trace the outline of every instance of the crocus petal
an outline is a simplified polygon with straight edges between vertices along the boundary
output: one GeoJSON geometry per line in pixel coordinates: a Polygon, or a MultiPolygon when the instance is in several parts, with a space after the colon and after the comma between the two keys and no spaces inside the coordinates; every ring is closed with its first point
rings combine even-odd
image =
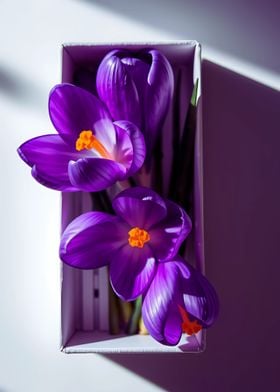
{"type": "Polygon", "coordinates": [[[148,230],[152,225],[161,220],[166,216],[166,207],[164,202],[158,194],[148,188],[142,187],[135,187],[133,188],[129,188],[118,194],[113,201],[112,205],[117,215],[123,218],[127,223],[133,227],[137,227],[148,230]]]}
{"type": "Polygon", "coordinates": [[[138,126],[140,126],[140,109],[138,92],[136,87],[120,57],[122,56],[123,52],[115,50],[106,55],[100,64],[97,72],[96,85],[99,97],[107,106],[114,120],[127,120],[131,121],[138,126]]]}
{"type": "Polygon", "coordinates": [[[73,161],[69,162],[68,171],[70,180],[73,185],[81,190],[90,192],[94,192],[102,190],[112,185],[117,181],[123,179],[126,173],[126,170],[124,166],[114,161],[109,159],[97,158],[84,158],[77,161],[73,161]]]}
{"type": "Polygon", "coordinates": [[[127,159],[127,155],[130,160],[131,160],[130,167],[128,171],[127,176],[131,175],[138,171],[142,166],[144,162],[146,153],[145,141],[143,135],[136,125],[130,122],[126,121],[118,121],[113,123],[116,129],[118,137],[118,142],[122,136],[122,143],[120,149],[120,153],[127,159]],[[129,146],[128,142],[124,143],[127,138],[128,137],[132,146],[132,151],[130,152],[129,146]]]}
{"type": "Polygon", "coordinates": [[[178,312],[176,309],[176,306],[171,306],[170,311],[169,309],[163,331],[164,341],[161,343],[167,344],[172,346],[178,344],[182,334],[182,326],[181,328],[182,321],[178,312]]]}
{"type": "Polygon", "coordinates": [[[182,243],[187,236],[191,230],[192,225],[191,221],[189,217],[184,210],[174,203],[166,200],[167,216],[163,220],[156,224],[149,230],[150,238],[151,238],[150,243],[155,255],[159,261],[169,260],[177,254],[180,247],[182,243]]]}
{"type": "Polygon", "coordinates": [[[148,52],[152,59],[147,81],[144,101],[145,123],[144,129],[147,146],[149,152],[155,143],[164,121],[169,107],[174,88],[174,75],[171,66],[165,56],[157,50],[152,50],[148,52]]]}
{"type": "Polygon", "coordinates": [[[182,332],[182,319],[180,313],[179,306],[183,307],[188,313],[193,320],[197,320],[203,327],[208,327],[214,323],[218,313],[219,304],[217,295],[213,287],[203,275],[189,264],[182,261],[181,257],[176,257],[174,260],[159,264],[157,270],[156,274],[148,289],[143,301],[142,314],[145,325],[152,336],[161,343],[169,345],[174,345],[179,342],[182,332]]]}
{"type": "Polygon", "coordinates": [[[84,269],[89,269],[98,268],[107,264],[116,250],[124,245],[127,235],[127,228],[120,219],[109,214],[101,212],[89,212],[79,216],[69,224],[62,235],[60,247],[60,257],[64,262],[73,267],[84,269]]]}
{"type": "Polygon", "coordinates": [[[75,147],[75,143],[80,133],[84,130],[90,130],[94,131],[97,126],[97,129],[102,131],[108,127],[110,127],[108,132],[105,133],[109,134],[112,130],[112,135],[114,135],[114,130],[108,113],[102,102],[97,99],[94,95],[83,89],[70,84],[61,84],[54,87],[50,93],[49,100],[49,115],[54,126],[64,140],[73,147],[75,147]]]}
{"type": "Polygon", "coordinates": [[[142,58],[128,57],[122,57],[121,60],[123,64],[125,64],[126,68],[132,79],[137,89],[138,94],[141,108],[141,112],[142,118],[146,115],[144,112],[144,108],[142,104],[145,98],[145,88],[142,88],[146,85],[150,68],[149,60],[149,56],[146,55],[146,51],[144,51],[138,55],[142,58]]]}
{"type": "Polygon", "coordinates": [[[217,294],[214,288],[208,280],[197,270],[188,263],[187,264],[179,261],[183,259],[177,258],[178,262],[178,266],[181,270],[182,278],[182,288],[184,305],[187,311],[205,327],[211,326],[217,318],[219,310],[219,302],[217,294]]]}
{"type": "Polygon", "coordinates": [[[181,303],[180,296],[178,289],[180,278],[180,271],[176,264],[171,262],[168,262],[159,264],[155,275],[143,300],[142,313],[144,323],[150,334],[158,341],[164,344],[171,345],[176,345],[179,341],[182,333],[181,324],[181,320],[179,312],[177,308],[177,303],[181,303]]]}
{"type": "Polygon", "coordinates": [[[110,264],[110,275],[112,287],[118,296],[127,301],[133,300],[143,293],[145,291],[154,275],[156,262],[148,245],[146,245],[142,248],[132,247],[129,245],[125,245],[114,253],[114,257],[110,264]]]}
{"type": "Polygon", "coordinates": [[[128,120],[137,125],[144,134],[146,142],[147,151],[150,153],[156,141],[166,116],[174,89],[174,78],[172,68],[165,56],[156,50],[144,50],[137,53],[131,52],[124,50],[116,50],[107,54],[100,65],[97,74],[97,89],[99,96],[106,104],[114,120],[128,120]]]}
{"type": "Polygon", "coordinates": [[[94,134],[97,138],[104,146],[109,152],[113,152],[114,149],[116,144],[116,133],[115,128],[111,120],[107,119],[101,119],[94,123],[93,128],[92,126],[94,134]]]}
{"type": "Polygon", "coordinates": [[[32,167],[32,174],[35,179],[42,184],[50,188],[63,191],[77,191],[78,189],[70,182],[68,174],[68,161],[77,159],[78,153],[73,150],[72,151],[59,135],[46,135],[34,138],[24,143],[17,149],[20,156],[28,165],[32,167]]]}
{"type": "Polygon", "coordinates": [[[117,125],[119,124],[114,123],[116,134],[116,145],[114,149],[113,155],[114,159],[115,160],[125,166],[127,170],[129,170],[132,164],[133,160],[133,147],[131,139],[128,133],[122,128],[117,125]]]}

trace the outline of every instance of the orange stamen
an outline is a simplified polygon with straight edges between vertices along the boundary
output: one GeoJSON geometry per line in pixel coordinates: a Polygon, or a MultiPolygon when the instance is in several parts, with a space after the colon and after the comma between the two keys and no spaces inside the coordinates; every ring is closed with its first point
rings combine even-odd
{"type": "Polygon", "coordinates": [[[144,244],[150,240],[150,236],[148,232],[143,229],[137,228],[139,227],[134,227],[128,232],[129,236],[128,241],[131,247],[134,247],[143,248],[144,244]]]}
{"type": "Polygon", "coordinates": [[[190,320],[187,312],[182,306],[178,305],[179,310],[182,318],[182,331],[188,334],[188,335],[192,335],[198,332],[202,329],[202,327],[198,322],[197,320],[192,321],[190,320]]]}
{"type": "Polygon", "coordinates": [[[86,149],[88,150],[93,149],[97,151],[102,157],[109,159],[111,159],[111,155],[104,146],[96,137],[92,132],[91,130],[83,130],[80,134],[78,139],[76,141],[76,150],[79,151],[86,149]]]}

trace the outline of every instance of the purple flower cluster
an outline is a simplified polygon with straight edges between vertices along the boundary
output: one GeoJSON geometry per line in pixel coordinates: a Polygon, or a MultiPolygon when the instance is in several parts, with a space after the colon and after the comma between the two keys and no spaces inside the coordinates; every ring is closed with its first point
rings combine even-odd
{"type": "Polygon", "coordinates": [[[146,152],[144,138],[139,129],[132,123],[128,121],[113,121],[104,104],[92,94],[83,89],[70,84],[62,84],[54,87],[50,93],[49,102],[49,110],[50,118],[58,134],[51,134],[37,137],[26,142],[18,148],[20,157],[32,168],[32,175],[40,183],[50,188],[63,191],[100,191],[110,186],[119,180],[123,180],[136,172],[143,164],[146,152]]]}
{"type": "MultiPolygon", "coordinates": [[[[87,91],[71,84],[62,84],[54,87],[49,96],[49,114],[57,133],[37,137],[22,144],[18,150],[20,156],[32,169],[32,174],[38,182],[53,189],[71,192],[78,191],[97,192],[134,175],[151,156],[170,103],[174,84],[172,69],[166,58],[156,50],[146,50],[137,55],[125,50],[114,50],[105,57],[99,67],[96,81],[99,98],[87,91]]],[[[169,345],[176,345],[184,332],[192,334],[213,324],[218,314],[218,299],[214,289],[205,277],[178,255],[181,244],[191,231],[191,220],[184,210],[175,203],[165,199],[149,188],[138,186],[121,191],[112,201],[114,214],[92,211],[79,216],[70,223],[62,235],[60,247],[60,256],[63,262],[75,268],[91,269],[109,265],[111,284],[116,294],[124,300],[131,301],[142,295],[143,299],[142,314],[145,325],[151,335],[159,342],[169,345]]]]}
{"type": "MultiPolygon", "coordinates": [[[[189,325],[196,320],[198,328],[196,332],[202,328],[210,326],[216,318],[218,307],[218,300],[211,283],[190,265],[186,265],[178,255],[178,249],[191,230],[191,221],[187,214],[175,203],[163,199],[151,189],[142,187],[134,187],[119,193],[112,202],[115,215],[101,212],[88,212],[78,217],[68,225],[62,236],[60,248],[60,256],[63,261],[73,267],[88,269],[109,265],[111,285],[118,296],[127,301],[133,300],[140,295],[144,295],[142,313],[144,322],[151,335],[157,340],[164,344],[173,345],[179,342],[182,332],[182,322],[185,316],[189,325]]],[[[185,331],[190,333],[190,326],[187,325],[185,331]]]]}

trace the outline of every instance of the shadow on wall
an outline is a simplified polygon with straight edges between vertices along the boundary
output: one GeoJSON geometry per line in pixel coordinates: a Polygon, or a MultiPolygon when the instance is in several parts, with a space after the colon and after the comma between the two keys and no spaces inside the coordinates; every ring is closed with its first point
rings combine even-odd
{"type": "Polygon", "coordinates": [[[218,322],[207,334],[207,350],[202,354],[142,354],[134,355],[128,354],[106,355],[106,357],[169,391],[183,391],[208,392],[262,391],[268,388],[278,390],[280,386],[279,375],[279,358],[280,346],[277,333],[280,322],[279,305],[279,287],[280,265],[279,261],[280,183],[279,179],[280,167],[279,151],[280,141],[279,111],[280,103],[280,93],[207,61],[202,64],[204,117],[205,213],[206,266],[207,275],[217,289],[221,300],[221,312],[218,322]]]}
{"type": "Polygon", "coordinates": [[[39,107],[46,103],[45,102],[46,100],[44,95],[40,88],[30,79],[26,79],[25,76],[17,74],[14,70],[7,67],[0,66],[0,94],[2,94],[6,97],[19,102],[21,104],[39,107]]]}
{"type": "Polygon", "coordinates": [[[81,0],[86,2],[108,8],[122,15],[127,16],[140,22],[174,34],[177,38],[194,39],[212,48],[250,62],[275,72],[279,72],[280,66],[279,38],[280,32],[279,17],[280,3],[275,0],[264,1],[260,0],[223,0],[200,1],[194,0],[143,0],[139,1],[119,0],[81,0]]]}

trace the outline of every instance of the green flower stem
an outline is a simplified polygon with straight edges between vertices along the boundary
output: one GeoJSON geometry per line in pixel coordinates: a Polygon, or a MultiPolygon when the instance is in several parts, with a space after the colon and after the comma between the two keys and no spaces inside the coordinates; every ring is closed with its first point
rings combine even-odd
{"type": "Polygon", "coordinates": [[[141,316],[142,302],[142,298],[140,295],[134,302],[134,307],[133,312],[130,319],[127,332],[129,335],[136,334],[139,332],[139,323],[141,316]]]}
{"type": "Polygon", "coordinates": [[[109,286],[109,332],[114,335],[120,333],[120,317],[118,307],[118,298],[112,289],[110,285],[109,286]]]}
{"type": "Polygon", "coordinates": [[[120,317],[121,324],[121,328],[127,333],[129,323],[130,317],[131,319],[133,308],[133,302],[128,302],[124,301],[119,298],[118,299],[118,306],[120,317]]]}

